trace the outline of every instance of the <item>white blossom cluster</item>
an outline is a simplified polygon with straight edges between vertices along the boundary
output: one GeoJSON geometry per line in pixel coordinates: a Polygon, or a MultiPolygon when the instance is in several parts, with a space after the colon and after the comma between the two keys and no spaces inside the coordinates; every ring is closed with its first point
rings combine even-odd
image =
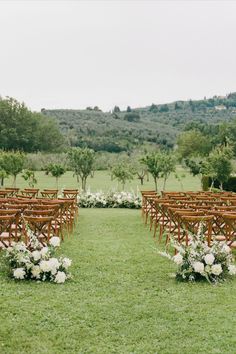
{"type": "Polygon", "coordinates": [[[137,209],[141,208],[141,198],[134,193],[130,192],[112,192],[108,193],[100,192],[93,193],[89,191],[80,194],[78,198],[78,204],[80,207],[89,208],[126,208],[137,209]]]}
{"type": "Polygon", "coordinates": [[[71,277],[68,269],[71,265],[72,261],[68,258],[62,257],[58,258],[54,257],[55,249],[60,246],[60,238],[55,236],[50,239],[49,245],[44,247],[40,244],[35,236],[31,232],[30,237],[30,242],[28,247],[22,242],[12,243],[12,246],[7,248],[6,253],[6,258],[10,266],[11,272],[14,278],[19,280],[28,279],[43,281],[49,281],[57,283],[63,283],[71,277]]]}
{"type": "Polygon", "coordinates": [[[213,241],[210,247],[208,245],[205,237],[201,230],[195,235],[190,235],[189,240],[189,244],[185,245],[177,243],[172,239],[174,246],[178,252],[175,256],[171,257],[169,254],[159,253],[173,260],[178,265],[178,269],[176,275],[176,279],[191,281],[199,280],[205,278],[211,283],[216,283],[225,279],[228,275],[232,276],[236,276],[236,267],[234,264],[234,259],[230,248],[225,242],[213,241]]]}

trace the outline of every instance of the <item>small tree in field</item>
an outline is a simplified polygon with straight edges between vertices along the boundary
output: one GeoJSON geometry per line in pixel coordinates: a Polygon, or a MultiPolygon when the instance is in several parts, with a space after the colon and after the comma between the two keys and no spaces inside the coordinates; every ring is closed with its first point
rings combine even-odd
{"type": "Polygon", "coordinates": [[[6,175],[10,175],[13,176],[13,185],[15,188],[16,184],[16,178],[18,174],[22,172],[25,162],[26,159],[25,154],[18,151],[16,152],[6,152],[2,153],[1,162],[3,171],[4,170],[6,174],[6,175]]]}
{"type": "Polygon", "coordinates": [[[157,190],[157,181],[160,177],[164,178],[164,182],[163,189],[165,189],[166,182],[168,177],[169,177],[170,173],[175,171],[175,159],[170,155],[165,152],[164,152],[158,151],[160,152],[152,153],[150,154],[141,159],[142,163],[146,165],[148,171],[153,177],[155,185],[155,189],[157,190]]]}
{"type": "Polygon", "coordinates": [[[4,152],[2,151],[0,151],[0,175],[1,187],[5,186],[4,185],[4,180],[6,177],[7,179],[9,175],[7,173],[4,168],[4,162],[3,158],[4,152]]]}
{"type": "Polygon", "coordinates": [[[165,190],[166,184],[166,182],[172,172],[175,172],[176,164],[175,158],[171,155],[166,153],[161,153],[160,156],[161,172],[160,176],[164,179],[163,186],[163,190],[165,190]]]}
{"type": "Polygon", "coordinates": [[[66,170],[62,165],[58,164],[51,164],[46,167],[46,173],[50,173],[52,176],[56,178],[56,182],[57,188],[58,190],[59,184],[59,179],[66,171],[66,170]]]}
{"type": "Polygon", "coordinates": [[[95,154],[94,150],[87,148],[73,148],[69,151],[68,155],[72,169],[74,172],[76,176],[81,178],[82,186],[82,188],[85,192],[86,188],[86,184],[87,178],[92,172],[95,159],[95,154]]]}
{"type": "Polygon", "coordinates": [[[111,168],[111,174],[112,178],[117,179],[120,184],[121,182],[122,188],[122,190],[124,190],[125,184],[128,180],[129,181],[133,179],[133,172],[131,168],[127,165],[123,163],[118,163],[111,168]]]}
{"type": "Polygon", "coordinates": [[[157,185],[157,181],[160,176],[161,170],[160,157],[160,153],[158,152],[154,153],[152,153],[148,155],[141,159],[141,162],[145,165],[146,165],[148,171],[152,176],[154,180],[156,192],[158,190],[157,185]]]}
{"type": "Polygon", "coordinates": [[[227,180],[229,179],[230,175],[233,171],[233,167],[231,161],[231,160],[233,156],[232,150],[228,147],[225,147],[221,148],[217,148],[209,155],[208,162],[209,169],[211,173],[211,177],[213,177],[220,182],[220,189],[223,190],[223,183],[228,181],[227,180]]]}
{"type": "Polygon", "coordinates": [[[28,181],[29,186],[33,188],[37,183],[37,179],[36,179],[34,171],[28,170],[24,170],[22,176],[22,178],[26,181],[28,181]]]}

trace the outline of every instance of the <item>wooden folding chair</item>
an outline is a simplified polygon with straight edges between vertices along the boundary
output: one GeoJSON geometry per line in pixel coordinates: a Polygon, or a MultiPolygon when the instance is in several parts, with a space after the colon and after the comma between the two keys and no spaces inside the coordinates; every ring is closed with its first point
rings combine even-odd
{"type": "Polygon", "coordinates": [[[226,213],[222,215],[222,217],[225,223],[225,231],[226,241],[229,247],[230,246],[232,248],[236,248],[236,213],[226,213]]]}
{"type": "Polygon", "coordinates": [[[39,190],[40,189],[30,188],[26,188],[20,192],[23,194],[21,195],[34,198],[38,196],[39,190]]]}
{"type": "Polygon", "coordinates": [[[189,232],[195,235],[198,231],[201,224],[203,228],[203,233],[205,234],[208,245],[210,246],[212,237],[212,228],[213,218],[215,218],[211,215],[205,216],[207,215],[201,216],[197,216],[181,215],[181,221],[183,233],[182,235],[182,239],[186,238],[185,239],[185,242],[187,246],[189,242],[189,232]]]}
{"type": "Polygon", "coordinates": [[[43,198],[56,199],[58,196],[58,190],[56,189],[43,189],[45,190],[41,191],[41,194],[43,198]]]}
{"type": "Polygon", "coordinates": [[[25,232],[27,235],[27,224],[30,229],[35,235],[38,239],[40,243],[44,246],[48,244],[51,237],[53,236],[52,231],[52,226],[51,226],[53,218],[52,216],[29,216],[25,215],[24,217],[25,227],[25,232]]]}
{"type": "Polygon", "coordinates": [[[18,239],[16,239],[16,232],[13,225],[17,224],[16,223],[16,220],[15,215],[0,215],[0,248],[6,248],[10,246],[11,246],[11,242],[14,240],[18,241],[18,239]]]}

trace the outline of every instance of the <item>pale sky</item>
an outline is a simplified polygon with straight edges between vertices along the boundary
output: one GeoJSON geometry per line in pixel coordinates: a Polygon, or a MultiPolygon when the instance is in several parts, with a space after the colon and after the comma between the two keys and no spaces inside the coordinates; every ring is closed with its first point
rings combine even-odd
{"type": "Polygon", "coordinates": [[[134,1],[117,1],[113,0],[101,1],[42,1],[0,0],[0,95],[13,97],[24,102],[33,110],[60,108],[82,109],[88,106],[98,106],[104,110],[111,110],[116,104],[122,108],[147,106],[153,103],[164,103],[182,99],[199,99],[216,95],[222,95],[236,91],[236,1],[134,1]]]}

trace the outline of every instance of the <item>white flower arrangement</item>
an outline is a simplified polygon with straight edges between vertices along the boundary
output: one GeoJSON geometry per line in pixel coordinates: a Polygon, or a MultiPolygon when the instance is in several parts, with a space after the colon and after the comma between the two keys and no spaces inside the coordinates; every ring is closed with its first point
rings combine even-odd
{"type": "Polygon", "coordinates": [[[86,208],[94,208],[92,207],[101,208],[128,208],[137,209],[141,208],[141,197],[136,194],[132,192],[112,192],[108,193],[100,192],[93,193],[88,191],[83,193],[78,196],[78,206],[86,208]]]}
{"type": "Polygon", "coordinates": [[[232,276],[236,276],[236,266],[233,264],[234,260],[230,247],[224,242],[213,240],[210,248],[208,245],[200,227],[199,232],[196,234],[189,235],[189,244],[187,245],[180,244],[174,240],[174,238],[171,239],[173,245],[178,253],[172,257],[169,253],[159,252],[159,254],[168,258],[175,262],[178,267],[176,274],[177,280],[194,281],[205,279],[211,283],[216,283],[225,279],[228,275],[232,276]]]}
{"type": "Polygon", "coordinates": [[[18,280],[30,279],[40,281],[48,281],[56,283],[63,283],[72,276],[68,271],[69,266],[70,267],[72,262],[69,258],[63,257],[58,258],[54,257],[55,249],[60,246],[60,238],[55,236],[51,238],[48,246],[42,246],[33,233],[29,233],[30,241],[27,247],[23,242],[13,243],[6,251],[6,258],[10,268],[11,275],[18,280]]]}

